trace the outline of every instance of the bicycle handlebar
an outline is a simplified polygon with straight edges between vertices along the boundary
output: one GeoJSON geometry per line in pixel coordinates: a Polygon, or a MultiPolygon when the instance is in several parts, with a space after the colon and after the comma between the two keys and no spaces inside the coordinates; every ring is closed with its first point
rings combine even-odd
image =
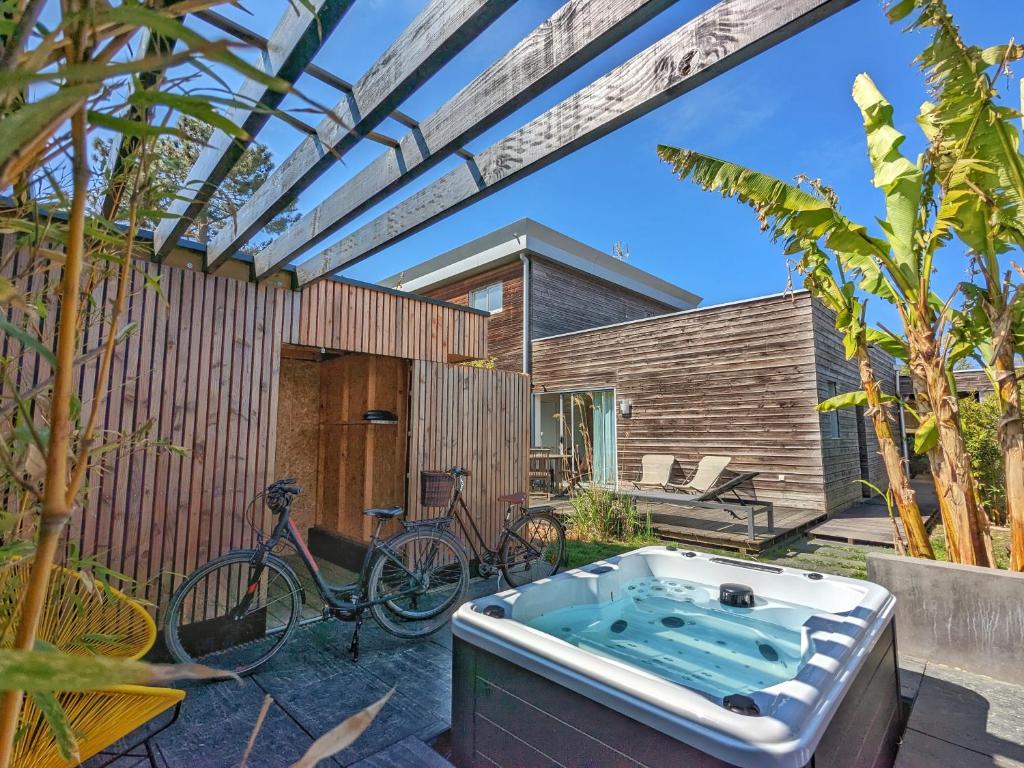
{"type": "Polygon", "coordinates": [[[453,467],[448,470],[448,474],[454,477],[469,477],[472,473],[468,470],[462,467],[453,467]]]}
{"type": "Polygon", "coordinates": [[[295,478],[287,478],[274,482],[265,489],[265,494],[267,505],[276,513],[282,513],[290,507],[291,498],[301,493],[302,489],[297,484],[295,478]]]}

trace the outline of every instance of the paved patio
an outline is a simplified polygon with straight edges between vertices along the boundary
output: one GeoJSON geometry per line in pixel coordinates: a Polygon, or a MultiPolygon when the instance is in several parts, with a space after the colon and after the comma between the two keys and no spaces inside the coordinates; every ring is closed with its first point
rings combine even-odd
{"type": "MultiPolygon", "coordinates": [[[[451,700],[451,631],[448,625],[426,641],[403,641],[386,633],[370,618],[362,626],[359,663],[352,663],[348,649],[353,624],[334,621],[299,628],[286,646],[263,669],[239,682],[190,684],[178,721],[153,739],[160,768],[237,768],[266,694],[275,699],[260,732],[248,768],[281,768],[298,759],[316,738],[395,688],[395,693],[367,731],[350,747],[335,757],[333,765],[363,768],[438,768],[450,764],[428,745],[449,728],[451,700]]],[[[470,597],[493,593],[498,586],[497,579],[471,581],[470,597]]],[[[110,768],[130,768],[147,765],[144,757],[119,758],[110,768]]]]}
{"type": "Polygon", "coordinates": [[[914,703],[895,768],[1024,768],[1024,686],[1014,685],[949,667],[904,657],[901,661],[901,680],[904,696],[914,699],[914,703]]]}

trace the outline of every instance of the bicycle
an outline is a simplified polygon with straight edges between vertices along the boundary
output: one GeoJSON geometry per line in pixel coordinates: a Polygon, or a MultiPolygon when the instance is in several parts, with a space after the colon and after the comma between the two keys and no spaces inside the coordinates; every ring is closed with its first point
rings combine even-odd
{"type": "Polygon", "coordinates": [[[178,663],[196,663],[241,674],[252,672],[275,655],[299,625],[333,619],[356,622],[349,649],[354,663],[359,658],[359,631],[367,610],[384,630],[403,639],[423,638],[442,628],[464,597],[469,578],[468,559],[460,543],[447,529],[443,520],[408,522],[400,518],[404,511],[398,507],[365,510],[377,521],[356,582],[335,585],[325,580],[290,514],[292,499],[302,491],[291,479],[274,482],[250,502],[250,509],[262,497],[277,519],[267,539],[257,525],[257,547],[228,552],[191,573],[172,595],[165,620],[165,641],[170,654],[178,663]],[[324,604],[320,617],[300,618],[305,595],[294,568],[273,550],[283,544],[291,547],[307,570],[324,604]],[[384,524],[396,519],[403,530],[382,541],[379,535],[384,524]]]}
{"type": "Polygon", "coordinates": [[[421,499],[426,506],[442,506],[447,498],[447,512],[439,520],[454,521],[458,525],[476,560],[478,573],[485,578],[492,576],[499,570],[510,585],[516,587],[554,575],[562,564],[565,551],[565,530],[549,507],[530,509],[526,507],[527,495],[522,493],[501,496],[496,500],[507,504],[503,526],[495,549],[489,548],[464,499],[465,480],[472,473],[459,466],[446,471],[421,473],[421,499]],[[519,509],[519,515],[513,519],[514,509],[519,509]],[[457,514],[457,508],[461,509],[462,515],[457,514]],[[469,524],[468,528],[463,521],[463,517],[469,524]]]}

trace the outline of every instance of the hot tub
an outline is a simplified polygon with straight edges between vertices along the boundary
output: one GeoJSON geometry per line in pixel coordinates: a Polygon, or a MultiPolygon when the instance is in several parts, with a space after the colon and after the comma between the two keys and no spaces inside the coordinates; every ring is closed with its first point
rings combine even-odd
{"type": "Polygon", "coordinates": [[[457,766],[545,766],[549,765],[738,766],[745,768],[830,768],[892,766],[903,723],[896,663],[892,594],[868,582],[692,552],[669,546],[651,546],[463,605],[453,618],[454,647],[452,745],[457,766]]]}

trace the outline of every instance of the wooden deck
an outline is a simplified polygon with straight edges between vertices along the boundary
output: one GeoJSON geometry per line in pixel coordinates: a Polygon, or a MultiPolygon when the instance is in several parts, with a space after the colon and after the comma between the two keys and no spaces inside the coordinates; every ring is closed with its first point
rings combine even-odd
{"type": "MultiPolygon", "coordinates": [[[[754,540],[748,538],[746,518],[735,519],[725,510],[693,507],[680,504],[637,499],[640,513],[651,513],[654,533],[660,538],[686,544],[734,550],[744,553],[756,554],[798,536],[826,516],[817,511],[781,508],[774,509],[774,530],[769,533],[766,515],[757,515],[754,540]]],[[[535,497],[531,500],[534,506],[550,505],[558,515],[567,514],[572,508],[568,498],[558,497],[547,500],[535,497]]]]}
{"type": "MultiPolygon", "coordinates": [[[[875,497],[834,515],[829,519],[810,529],[809,535],[814,538],[857,544],[894,547],[892,526],[886,506],[880,498],[875,497]]],[[[939,520],[939,512],[934,487],[929,478],[923,477],[912,480],[927,529],[930,531],[939,520]]],[[[902,536],[906,537],[902,521],[896,520],[902,536]]]]}

